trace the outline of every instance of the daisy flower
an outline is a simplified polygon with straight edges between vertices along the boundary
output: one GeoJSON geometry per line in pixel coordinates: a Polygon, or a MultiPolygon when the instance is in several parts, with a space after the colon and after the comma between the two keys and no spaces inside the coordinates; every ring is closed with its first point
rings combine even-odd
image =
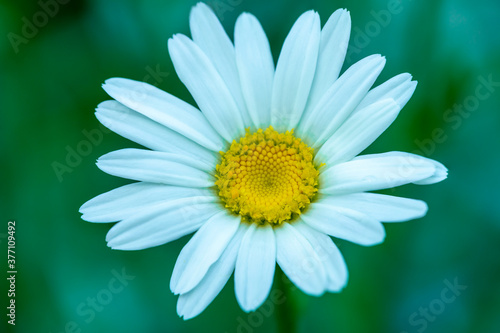
{"type": "Polygon", "coordinates": [[[339,76],[346,53],[351,25],[349,12],[343,9],[335,11],[321,29],[319,14],[313,11],[304,12],[297,20],[285,40],[275,68],[267,36],[258,20],[245,12],[237,18],[233,44],[212,10],[201,2],[191,10],[190,21],[191,39],[181,34],[174,35],[168,42],[168,49],[178,76],[196,101],[197,108],[149,84],[121,78],[111,78],[102,87],[114,99],[100,104],[95,111],[99,121],[115,132],[150,149],[124,149],[108,153],[97,160],[97,167],[109,174],[138,181],[97,196],[81,206],[82,219],[92,222],[117,222],[105,237],[109,247],[121,250],[138,250],[161,245],[195,232],[180,253],[173,270],[170,285],[172,292],[179,295],[177,313],[187,319],[197,316],[213,301],[234,272],[235,297],[244,311],[255,311],[266,299],[271,289],[277,263],[293,283],[306,294],[318,296],[326,292],[339,292],[346,284],[348,274],[344,259],[330,236],[367,246],[381,243],[386,235],[381,222],[405,221],[425,216],[427,208],[426,202],[369,192],[407,184],[432,184],[447,178],[447,168],[434,160],[403,152],[392,152],[357,156],[377,138],[395,119],[415,90],[416,83],[409,74],[400,74],[372,89],[371,88],[384,66],[385,58],[379,55],[371,55],[354,64],[339,76]]]}

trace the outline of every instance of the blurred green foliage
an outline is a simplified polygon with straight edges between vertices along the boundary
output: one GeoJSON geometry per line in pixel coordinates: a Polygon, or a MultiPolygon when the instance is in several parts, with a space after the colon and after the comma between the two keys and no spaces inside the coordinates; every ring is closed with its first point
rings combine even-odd
{"type": "MultiPolygon", "coordinates": [[[[107,249],[104,237],[110,225],[85,223],[78,212],[80,205],[94,196],[129,182],[103,173],[94,166],[96,158],[109,151],[137,145],[101,129],[92,112],[98,103],[109,98],[99,86],[105,79],[116,76],[148,81],[189,102],[194,102],[176,76],[166,48],[168,38],[176,33],[188,34],[189,10],[196,1],[60,0],[57,8],[43,9],[43,5],[54,1],[5,1],[0,1],[0,26],[3,38],[0,50],[0,142],[2,186],[0,201],[1,222],[0,237],[2,252],[6,253],[7,220],[17,220],[17,324],[13,330],[2,315],[0,331],[40,332],[274,332],[278,326],[273,302],[252,316],[241,311],[236,302],[231,280],[207,311],[186,323],[175,314],[176,297],[169,291],[169,280],[176,257],[188,237],[163,246],[136,252],[124,252],[107,249]],[[77,149],[88,133],[94,133],[96,142],[84,156],[58,177],[53,162],[67,165],[68,150],[77,149]],[[93,311],[88,298],[106,300],[93,311]],[[124,272],[131,277],[119,283],[112,279],[124,272]],[[35,20],[39,26],[31,30],[24,25],[35,20]],[[54,13],[45,23],[41,11],[54,13]],[[151,73],[157,70],[163,73],[155,78],[151,73]]],[[[399,73],[410,72],[419,83],[415,94],[391,128],[368,149],[369,153],[396,150],[416,152],[441,161],[451,170],[448,181],[429,187],[410,185],[386,192],[425,200],[430,208],[426,217],[409,223],[386,225],[387,237],[383,244],[369,248],[338,241],[350,271],[349,286],[341,293],[314,298],[293,290],[286,294],[299,332],[500,332],[500,178],[497,171],[500,164],[500,19],[500,2],[491,0],[414,1],[410,0],[314,1],[211,0],[230,36],[238,13],[247,11],[257,15],[269,37],[275,59],[293,22],[303,11],[313,8],[319,12],[323,22],[339,7],[349,8],[353,22],[350,54],[344,68],[367,55],[378,52],[388,57],[386,66],[377,84],[399,73]],[[443,291],[456,281],[467,288],[449,302],[443,302],[443,291]],[[483,84],[492,79],[497,86],[483,84]],[[431,307],[427,315],[421,312],[431,307]]],[[[0,283],[3,310],[7,305],[5,277],[0,283]]]]}

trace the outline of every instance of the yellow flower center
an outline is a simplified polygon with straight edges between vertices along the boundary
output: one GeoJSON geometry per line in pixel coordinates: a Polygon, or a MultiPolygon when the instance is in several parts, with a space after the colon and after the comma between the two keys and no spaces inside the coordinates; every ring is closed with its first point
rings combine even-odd
{"type": "Polygon", "coordinates": [[[271,126],[265,130],[260,129],[252,133],[248,129],[245,136],[238,141],[234,141],[226,152],[221,152],[222,158],[221,162],[216,168],[216,183],[220,197],[227,208],[233,212],[242,216],[246,221],[264,224],[278,225],[285,221],[289,221],[304,210],[317,192],[319,170],[313,165],[313,150],[293,135],[293,130],[285,133],[278,133],[271,126]]]}

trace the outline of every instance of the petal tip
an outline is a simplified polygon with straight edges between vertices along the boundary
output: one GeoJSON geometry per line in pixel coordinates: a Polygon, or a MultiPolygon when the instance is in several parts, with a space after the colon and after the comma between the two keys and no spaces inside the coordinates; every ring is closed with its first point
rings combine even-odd
{"type": "Polygon", "coordinates": [[[422,204],[421,211],[420,215],[416,215],[418,216],[415,218],[420,218],[425,216],[427,214],[428,210],[428,205],[425,201],[421,201],[421,206],[422,204]]]}
{"type": "Polygon", "coordinates": [[[350,21],[350,11],[346,8],[338,8],[334,13],[334,14],[338,12],[340,14],[340,18],[339,20],[343,18],[345,19],[349,19],[350,21]]]}
{"type": "Polygon", "coordinates": [[[184,305],[183,307],[179,306],[179,302],[178,300],[177,313],[181,319],[182,318],[185,321],[189,320],[199,315],[200,314],[195,312],[197,311],[190,311],[184,305]]]}

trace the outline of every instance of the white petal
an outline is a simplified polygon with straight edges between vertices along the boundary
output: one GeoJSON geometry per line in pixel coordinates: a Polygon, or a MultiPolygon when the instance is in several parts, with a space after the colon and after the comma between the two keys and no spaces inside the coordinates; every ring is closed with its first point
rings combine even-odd
{"type": "Polygon", "coordinates": [[[293,226],[285,222],[279,227],[275,229],[277,252],[277,262],[283,271],[294,284],[304,292],[310,295],[319,296],[325,292],[327,281],[326,273],[321,260],[312,246],[305,237],[300,234],[293,226]]]}
{"type": "Polygon", "coordinates": [[[386,222],[401,222],[419,218],[424,216],[427,211],[427,205],[424,201],[387,195],[372,193],[356,193],[338,196],[328,196],[317,202],[328,204],[332,206],[343,207],[355,210],[372,217],[379,221],[386,222]]]}
{"type": "Polygon", "coordinates": [[[319,15],[313,11],[307,11],[298,18],[287,37],[285,41],[278,61],[273,85],[271,113],[271,122],[275,129],[281,132],[295,128],[299,121],[303,112],[308,98],[315,72],[318,56],[320,36],[320,22],[319,15]]]}
{"type": "Polygon", "coordinates": [[[212,175],[206,172],[216,167],[213,165],[211,166],[202,161],[197,161],[191,157],[168,153],[135,149],[122,149],[104,155],[98,159],[97,165],[102,171],[115,176],[141,181],[150,182],[189,187],[210,187],[214,185],[214,180],[212,175]]]}
{"type": "Polygon", "coordinates": [[[230,214],[227,210],[223,210],[209,219],[194,235],[184,247],[180,253],[177,260],[171,277],[170,286],[171,291],[175,294],[180,294],[188,292],[194,288],[203,278],[212,264],[217,261],[236,232],[240,223],[241,217],[230,214]]]}
{"type": "Polygon", "coordinates": [[[241,88],[236,62],[234,46],[225,31],[215,14],[206,4],[200,2],[191,10],[190,17],[190,28],[193,40],[203,51],[217,70],[233,97],[243,118],[245,128],[251,125],[250,119],[246,110],[241,88]]]}
{"type": "Polygon", "coordinates": [[[180,79],[188,89],[199,107],[210,123],[226,141],[231,142],[238,137],[244,135],[244,124],[242,118],[241,111],[239,108],[226,84],[214,66],[205,54],[195,43],[185,36],[178,34],[172,37],[168,42],[168,49],[177,73],[180,79]]]}
{"type": "Polygon", "coordinates": [[[243,93],[246,103],[248,112],[253,123],[256,128],[265,128],[269,126],[270,120],[271,95],[272,91],[274,74],[274,64],[268,40],[264,31],[258,20],[252,14],[244,13],[238,17],[235,27],[235,47],[237,64],[243,93]]]}
{"type": "Polygon", "coordinates": [[[273,228],[269,225],[257,226],[254,222],[245,234],[242,241],[238,254],[235,270],[235,292],[237,300],[242,309],[247,312],[256,310],[266,299],[271,289],[276,265],[276,243],[273,228]]]}
{"type": "Polygon", "coordinates": [[[177,313],[186,320],[190,319],[200,314],[215,298],[223,288],[230,277],[234,269],[238,251],[240,246],[241,240],[247,229],[246,224],[240,224],[240,227],[218,260],[211,266],[203,279],[194,289],[187,293],[179,296],[177,307],[177,313]]]}
{"type": "Polygon", "coordinates": [[[102,194],[88,201],[80,207],[80,211],[84,220],[91,222],[115,222],[150,208],[161,202],[165,202],[182,198],[200,196],[208,196],[212,194],[212,190],[204,188],[196,188],[172,186],[152,183],[139,182],[123,186],[102,194]]]}
{"type": "Polygon", "coordinates": [[[137,250],[161,245],[179,238],[195,231],[210,218],[223,209],[216,196],[202,197],[200,196],[180,199],[158,204],[147,210],[131,216],[116,224],[110,229],[106,237],[109,247],[122,250],[137,250]]]}
{"type": "Polygon", "coordinates": [[[385,230],[380,222],[371,217],[351,209],[329,205],[322,203],[314,203],[309,207],[308,211],[301,215],[301,219],[310,226],[319,231],[335,237],[347,240],[365,246],[369,246],[381,243],[385,237],[385,230]]]}
{"type": "Polygon", "coordinates": [[[308,101],[307,108],[313,108],[338,77],[343,64],[348,46],[351,26],[351,19],[348,11],[344,9],[337,9],[330,17],[324,26],[321,32],[318,61],[316,70],[308,101]]]}
{"type": "Polygon", "coordinates": [[[404,73],[396,76],[369,91],[365,98],[360,103],[358,107],[355,111],[356,112],[369,105],[388,98],[394,99],[401,109],[404,107],[413,94],[417,85],[417,81],[411,81],[412,77],[409,73],[404,73]]]}
{"type": "Polygon", "coordinates": [[[323,96],[313,109],[309,109],[301,121],[297,132],[300,137],[307,137],[313,147],[317,148],[329,138],[347,118],[358,105],[373,84],[385,65],[385,58],[378,55],[372,55],[361,60],[352,66],[325,92],[323,96]]]}
{"type": "Polygon", "coordinates": [[[96,116],[103,125],[124,137],[151,149],[161,151],[180,154],[187,154],[211,163],[215,165],[217,161],[218,154],[199,145],[193,141],[161,124],[148,118],[139,113],[134,111],[114,100],[100,103],[96,110],[96,116]]]}
{"type": "Polygon", "coordinates": [[[393,157],[404,160],[408,162],[414,159],[418,159],[432,164],[435,168],[434,173],[430,177],[419,180],[412,183],[416,184],[421,185],[433,184],[441,181],[447,178],[448,170],[443,164],[432,159],[420,156],[415,154],[405,152],[393,151],[379,154],[367,155],[361,155],[356,157],[355,160],[369,159],[373,157],[378,157],[389,158],[393,157]]]}
{"type": "Polygon", "coordinates": [[[387,129],[396,118],[401,108],[391,99],[386,99],[381,101],[371,104],[349,117],[340,127],[323,145],[319,150],[315,157],[316,164],[324,163],[329,166],[350,160],[361,152],[366,148],[387,129]]]}
{"type": "Polygon", "coordinates": [[[418,181],[414,182],[414,184],[421,185],[425,185],[437,183],[447,178],[448,174],[448,170],[444,165],[439,162],[432,159],[427,159],[428,161],[432,163],[435,167],[436,169],[434,173],[431,177],[418,181]]]}
{"type": "Polygon", "coordinates": [[[330,237],[310,227],[306,223],[299,221],[301,222],[294,223],[294,227],[308,240],[316,252],[318,256],[323,263],[327,278],[327,282],[326,289],[331,292],[337,292],[344,288],[347,282],[348,276],[347,267],[343,257],[339,250],[330,237]]]}
{"type": "Polygon", "coordinates": [[[358,192],[377,190],[390,188],[426,179],[433,176],[436,170],[435,165],[424,158],[417,155],[409,154],[397,154],[385,153],[383,154],[376,154],[359,156],[348,162],[335,165],[327,169],[320,174],[320,183],[322,184],[319,190],[322,193],[335,195],[358,192]]]}
{"type": "Polygon", "coordinates": [[[224,142],[200,111],[185,102],[149,84],[132,80],[120,78],[107,79],[102,88],[112,97],[122,104],[171,129],[177,132],[199,144],[213,151],[220,151],[224,146],[224,142]]]}

